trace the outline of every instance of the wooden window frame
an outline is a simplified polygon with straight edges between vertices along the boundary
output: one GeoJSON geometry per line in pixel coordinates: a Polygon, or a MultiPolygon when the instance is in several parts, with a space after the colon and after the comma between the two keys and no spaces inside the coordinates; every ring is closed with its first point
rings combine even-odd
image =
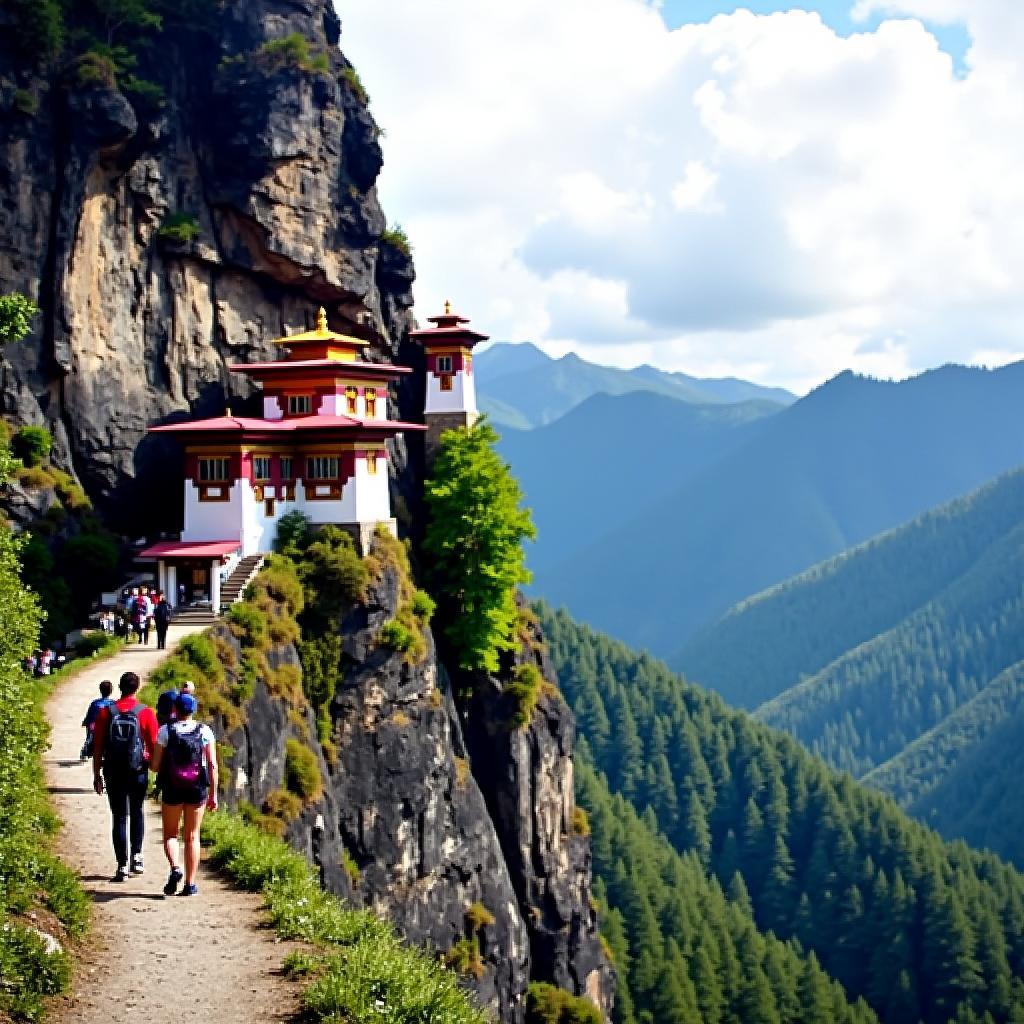
{"type": "Polygon", "coordinates": [[[280,471],[282,480],[286,481],[294,479],[293,456],[280,456],[280,471]]]}
{"type": "Polygon", "coordinates": [[[336,456],[306,456],[306,470],[305,479],[314,482],[332,482],[340,479],[340,458],[336,456]],[[333,474],[318,475],[316,470],[320,468],[317,463],[333,464],[333,474]]]}
{"type": "Polygon", "coordinates": [[[287,395],[288,416],[309,415],[313,412],[313,395],[306,393],[304,394],[287,395]],[[303,408],[297,407],[301,404],[303,408]]]}
{"type": "Polygon", "coordinates": [[[454,377],[450,374],[441,374],[440,379],[440,390],[443,392],[449,392],[453,391],[454,377]]]}
{"type": "Polygon", "coordinates": [[[199,456],[197,462],[197,482],[201,484],[229,484],[231,476],[230,457],[218,456],[199,456]],[[205,476],[203,470],[216,465],[219,472],[212,472],[208,470],[205,476]]]}
{"type": "Polygon", "coordinates": [[[253,475],[255,481],[268,482],[272,480],[272,460],[271,456],[262,455],[260,456],[253,456],[253,475]],[[258,470],[258,464],[264,460],[266,464],[266,474],[261,474],[258,470]]]}
{"type": "Polygon", "coordinates": [[[436,370],[439,375],[454,374],[453,361],[453,357],[449,354],[437,356],[436,370]]]}
{"type": "Polygon", "coordinates": [[[346,413],[349,415],[356,415],[358,411],[357,401],[358,403],[358,389],[354,387],[346,387],[344,393],[346,404],[346,413]]]}
{"type": "Polygon", "coordinates": [[[364,392],[365,412],[366,418],[376,418],[376,413],[377,393],[375,388],[368,388],[364,392]]]}

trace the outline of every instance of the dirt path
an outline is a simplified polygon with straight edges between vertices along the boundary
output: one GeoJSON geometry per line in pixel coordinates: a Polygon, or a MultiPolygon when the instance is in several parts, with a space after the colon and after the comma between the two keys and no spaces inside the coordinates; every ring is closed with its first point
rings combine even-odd
{"type": "MultiPolygon", "coordinates": [[[[110,837],[110,817],[107,801],[93,792],[91,765],[77,761],[83,735],[79,723],[102,678],[116,679],[129,668],[145,677],[160,661],[156,649],[132,646],[58,686],[46,709],[53,731],[45,763],[47,780],[57,812],[64,823],[57,848],[61,858],[79,871],[85,888],[94,901],[93,925],[79,956],[72,992],[54,1007],[52,1017],[59,1024],[161,1024],[206,1016],[219,1024],[286,1021],[298,1012],[298,988],[279,974],[287,949],[262,922],[260,896],[235,891],[204,866],[199,876],[199,897],[164,899],[161,892],[168,868],[161,846],[159,811],[154,803],[148,811],[145,850],[146,873],[119,884],[111,881],[115,866],[110,837]]],[[[192,630],[172,626],[168,647],[192,630]]]]}

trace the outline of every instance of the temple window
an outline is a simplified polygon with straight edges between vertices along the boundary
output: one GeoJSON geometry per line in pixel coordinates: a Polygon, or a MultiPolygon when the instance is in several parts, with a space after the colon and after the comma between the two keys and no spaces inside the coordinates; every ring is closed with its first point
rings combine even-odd
{"type": "Polygon", "coordinates": [[[339,476],[339,458],[335,456],[318,456],[306,458],[306,478],[313,480],[336,480],[339,476]]]}
{"type": "Polygon", "coordinates": [[[289,456],[285,457],[281,457],[280,463],[282,479],[289,480],[293,478],[293,461],[292,457],[289,456]]]}
{"type": "Polygon", "coordinates": [[[271,480],[271,460],[269,456],[255,456],[253,459],[253,470],[254,478],[258,480],[271,480]]]}
{"type": "Polygon", "coordinates": [[[376,389],[369,388],[364,391],[365,401],[365,415],[369,418],[376,418],[376,389]]]}
{"type": "Polygon", "coordinates": [[[367,452],[366,457],[367,473],[374,476],[377,472],[377,468],[378,456],[376,452],[367,452]]]}
{"type": "Polygon", "coordinates": [[[453,360],[451,355],[442,355],[437,357],[437,373],[442,374],[451,374],[453,371],[453,360]]]}
{"type": "Polygon", "coordinates": [[[348,414],[353,415],[357,413],[357,404],[358,390],[354,387],[349,387],[345,389],[346,408],[348,414]]]}
{"type": "Polygon", "coordinates": [[[308,394],[292,395],[288,396],[288,410],[290,415],[303,415],[311,413],[312,409],[312,397],[308,394]]]}
{"type": "Polygon", "coordinates": [[[230,476],[230,460],[226,458],[219,458],[207,457],[198,459],[198,478],[200,482],[214,482],[227,481],[230,476]]]}
{"type": "Polygon", "coordinates": [[[446,392],[453,391],[453,378],[451,374],[442,374],[440,378],[440,390],[446,392]]]}

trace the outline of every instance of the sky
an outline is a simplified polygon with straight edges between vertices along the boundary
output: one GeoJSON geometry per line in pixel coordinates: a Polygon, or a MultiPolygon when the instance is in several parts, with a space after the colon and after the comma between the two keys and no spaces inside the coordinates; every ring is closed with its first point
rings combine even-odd
{"type": "Polygon", "coordinates": [[[627,367],[643,363],[702,376],[736,376],[804,392],[845,369],[895,379],[947,362],[998,365],[1024,357],[1024,22],[1024,0],[803,0],[800,8],[765,0],[743,3],[690,0],[336,0],[343,25],[342,48],[359,72],[384,135],[380,194],[390,221],[406,230],[416,255],[416,316],[431,316],[449,298],[476,328],[502,341],[532,341],[556,357],[570,350],[596,362],[627,367]]]}

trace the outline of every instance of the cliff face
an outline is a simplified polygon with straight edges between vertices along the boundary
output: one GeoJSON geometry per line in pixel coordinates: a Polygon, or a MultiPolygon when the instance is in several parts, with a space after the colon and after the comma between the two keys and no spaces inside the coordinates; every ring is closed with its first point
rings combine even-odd
{"type": "MultiPolygon", "coordinates": [[[[144,434],[152,422],[246,407],[249,385],[226,365],[274,355],[271,339],[304,326],[323,304],[334,327],[370,338],[369,358],[422,368],[420,349],[408,342],[414,272],[409,256],[382,238],[386,223],[374,190],[382,155],[359,81],[337,47],[341,27],[329,0],[226,0],[206,5],[212,20],[202,29],[169,20],[145,72],[165,93],[159,105],[120,90],[109,76],[83,76],[67,65],[46,72],[26,62],[9,10],[0,10],[0,292],[19,290],[37,298],[43,312],[32,337],[3,351],[0,363],[0,412],[17,422],[46,424],[55,436],[54,461],[80,479],[109,524],[132,534],[180,527],[180,451],[144,434]],[[292,37],[305,45],[286,54],[270,45],[292,37]],[[165,229],[176,220],[196,229],[175,239],[165,229]]],[[[230,802],[260,808],[282,794],[289,739],[311,749],[326,786],[286,827],[290,840],[310,853],[314,823],[324,824],[317,848],[326,885],[388,916],[409,939],[447,952],[502,1021],[520,1022],[528,981],[549,980],[609,1008],[614,979],[601,954],[589,894],[589,842],[571,830],[573,721],[560,699],[546,695],[526,729],[511,731],[502,716],[501,679],[478,679],[480,699],[462,721],[428,630],[426,658],[414,665],[377,643],[378,630],[398,608],[398,577],[391,567],[336,625],[343,679],[330,705],[331,742],[323,745],[310,709],[273,689],[271,675],[299,663],[296,648],[287,642],[267,652],[269,668],[243,709],[244,725],[221,721],[221,735],[232,747],[230,802]]],[[[390,454],[393,506],[403,526],[415,536],[422,481],[422,447],[399,441],[390,454]]],[[[412,374],[397,397],[400,418],[422,416],[422,375],[412,374]]],[[[216,629],[227,660],[239,641],[224,624],[216,629]]],[[[18,507],[19,522],[41,514],[26,491],[18,507]]]]}
{"type": "MultiPolygon", "coordinates": [[[[589,839],[573,832],[572,754],[574,735],[571,712],[553,690],[542,698],[530,724],[521,730],[509,726],[499,679],[477,680],[482,695],[459,717],[445,670],[439,664],[428,627],[426,657],[414,664],[378,641],[379,628],[396,614],[399,603],[398,572],[387,565],[362,602],[350,607],[337,623],[344,675],[330,706],[332,750],[320,745],[311,712],[299,717],[261,681],[244,710],[245,726],[221,732],[234,750],[227,802],[268,808],[286,781],[286,744],[291,737],[314,749],[325,785],[323,798],[307,804],[299,818],[288,825],[288,837],[298,848],[317,852],[327,886],[389,918],[407,938],[448,955],[470,985],[504,1022],[522,1022],[527,982],[540,979],[589,997],[608,1012],[615,980],[600,947],[590,893],[589,839]],[[472,906],[482,905],[493,920],[481,925],[473,921],[472,906]],[[454,960],[459,944],[479,954],[454,960]],[[324,834],[314,842],[313,828],[320,818],[324,834]]],[[[270,667],[298,663],[294,647],[287,643],[271,651],[270,667]]],[[[218,629],[223,642],[238,645],[227,625],[218,629]]]]}
{"type": "MultiPolygon", "coordinates": [[[[328,0],[233,0],[222,5],[208,31],[169,27],[160,38],[159,59],[146,69],[166,92],[163,105],[132,102],[117,88],[97,80],[81,82],[67,69],[45,75],[24,63],[8,14],[0,13],[0,219],[0,292],[20,290],[37,298],[44,312],[31,339],[6,351],[0,374],[1,410],[20,423],[45,423],[56,436],[56,462],[75,472],[115,525],[127,526],[124,510],[144,499],[152,525],[175,528],[178,505],[176,451],[144,436],[147,425],[170,416],[219,412],[226,398],[240,406],[249,385],[226,370],[226,363],[272,355],[271,339],[308,323],[322,303],[336,328],[360,331],[373,340],[372,358],[393,359],[410,324],[412,262],[380,239],[386,223],[373,186],[382,161],[375,125],[350,67],[336,48],[341,26],[328,0]],[[266,58],[265,44],[296,32],[327,65],[266,58]],[[199,226],[195,239],[176,243],[160,230],[175,215],[199,226]]],[[[395,465],[401,476],[406,454],[400,449],[395,465]]]]}

